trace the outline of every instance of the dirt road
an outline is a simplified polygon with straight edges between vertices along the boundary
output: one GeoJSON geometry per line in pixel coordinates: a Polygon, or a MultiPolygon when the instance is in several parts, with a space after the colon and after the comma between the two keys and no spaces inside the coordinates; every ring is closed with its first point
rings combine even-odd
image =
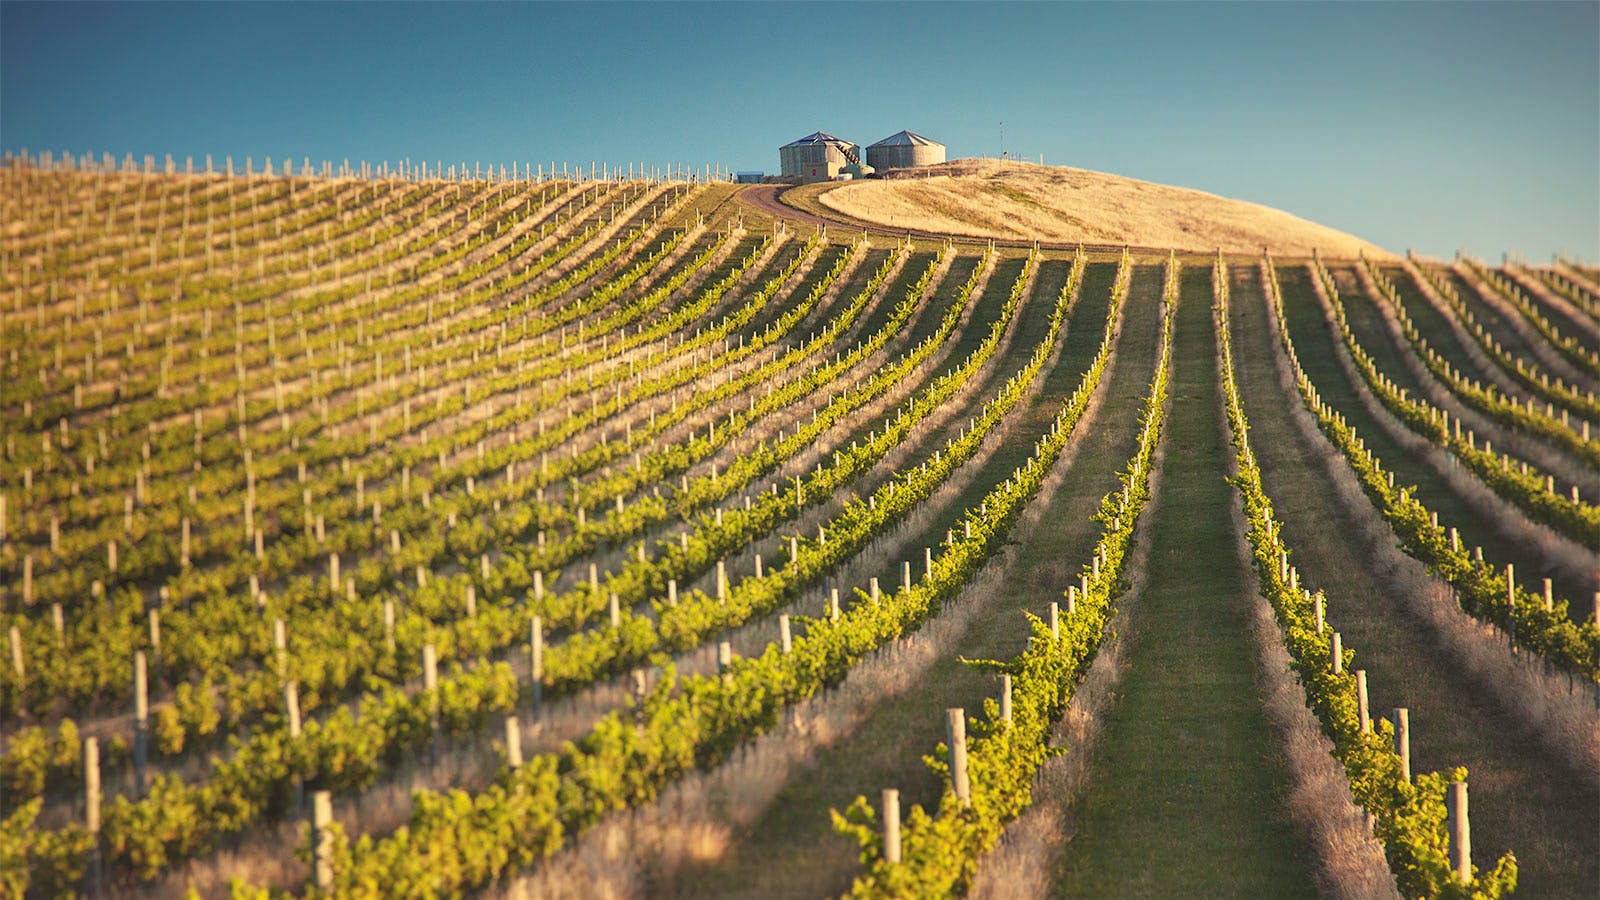
{"type": "Polygon", "coordinates": [[[804,223],[816,226],[825,225],[839,226],[843,223],[826,219],[794,208],[785,204],[778,198],[778,194],[785,189],[786,185],[753,185],[740,190],[736,195],[736,199],[741,203],[770,216],[804,223]]]}

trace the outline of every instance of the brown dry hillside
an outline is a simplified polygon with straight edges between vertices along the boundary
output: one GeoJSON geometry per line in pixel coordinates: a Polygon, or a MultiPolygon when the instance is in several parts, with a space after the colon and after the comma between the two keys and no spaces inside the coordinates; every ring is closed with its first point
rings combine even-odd
{"type": "Polygon", "coordinates": [[[1081,169],[986,159],[964,159],[889,175],[883,179],[801,188],[805,192],[816,191],[819,204],[844,216],[890,227],[987,237],[1068,242],[1124,243],[1257,254],[1264,245],[1281,255],[1307,255],[1314,247],[1329,256],[1353,257],[1363,250],[1368,256],[1389,257],[1387,252],[1358,238],[1269,207],[1193,190],[1081,169]]]}

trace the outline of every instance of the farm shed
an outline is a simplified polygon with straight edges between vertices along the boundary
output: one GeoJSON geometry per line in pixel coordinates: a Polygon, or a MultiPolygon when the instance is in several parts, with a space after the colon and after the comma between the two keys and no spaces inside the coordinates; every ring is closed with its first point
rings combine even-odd
{"type": "Polygon", "coordinates": [[[785,176],[797,176],[807,181],[832,180],[846,165],[861,164],[858,145],[823,132],[818,131],[780,147],[781,174],[785,176]]]}
{"type": "Polygon", "coordinates": [[[866,163],[878,171],[896,168],[905,168],[942,163],[947,158],[945,145],[908,130],[902,130],[871,145],[866,149],[866,163]]]}

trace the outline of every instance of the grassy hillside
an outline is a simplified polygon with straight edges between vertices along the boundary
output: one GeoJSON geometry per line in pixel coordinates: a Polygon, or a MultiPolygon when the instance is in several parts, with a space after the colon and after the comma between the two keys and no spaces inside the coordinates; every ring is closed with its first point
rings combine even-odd
{"type": "Polygon", "coordinates": [[[1280,255],[1308,255],[1313,248],[1334,257],[1389,256],[1384,250],[1352,236],[1268,207],[1192,190],[1080,169],[1011,161],[962,159],[879,180],[809,186],[790,194],[802,202],[812,197],[822,209],[852,219],[892,227],[987,237],[1064,242],[1120,243],[1197,250],[1221,249],[1230,253],[1259,253],[1263,245],[1280,255]]]}

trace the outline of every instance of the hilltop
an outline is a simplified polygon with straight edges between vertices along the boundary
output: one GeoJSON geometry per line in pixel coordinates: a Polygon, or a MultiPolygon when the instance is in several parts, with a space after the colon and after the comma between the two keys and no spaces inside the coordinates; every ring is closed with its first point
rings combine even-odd
{"type": "Polygon", "coordinates": [[[1314,247],[1330,257],[1353,257],[1364,251],[1369,256],[1388,258],[1388,252],[1351,235],[1266,206],[1194,190],[1076,168],[987,159],[960,159],[937,165],[888,173],[883,179],[805,186],[789,193],[800,205],[881,226],[984,237],[1062,242],[1124,243],[1206,250],[1218,248],[1230,253],[1258,253],[1264,245],[1281,255],[1307,255],[1314,247]]]}

